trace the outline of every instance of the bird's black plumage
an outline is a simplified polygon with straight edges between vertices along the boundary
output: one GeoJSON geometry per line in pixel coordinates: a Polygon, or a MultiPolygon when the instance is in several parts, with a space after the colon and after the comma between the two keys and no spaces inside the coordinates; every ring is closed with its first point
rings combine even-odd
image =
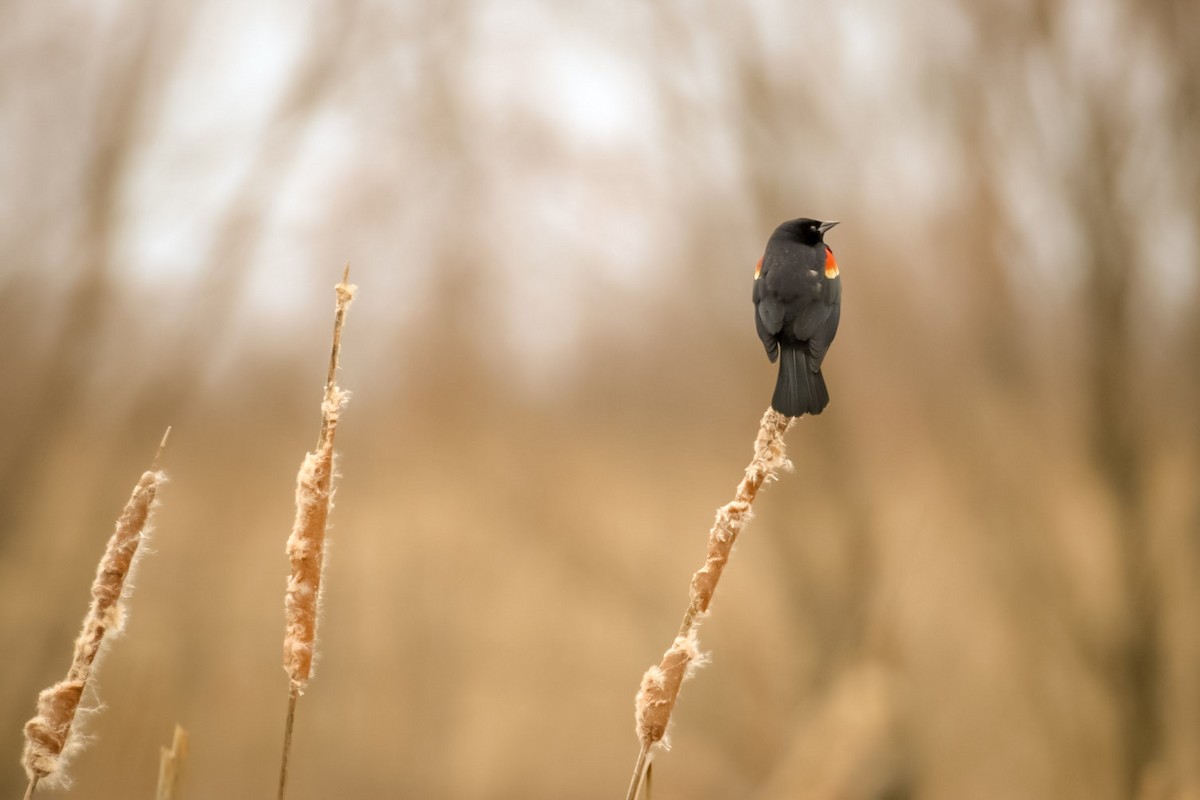
{"type": "Polygon", "coordinates": [[[820,366],[837,331],[840,315],[841,289],[838,268],[831,249],[824,243],[823,234],[837,224],[802,218],[780,224],[769,240],[755,276],[753,291],[756,329],[771,362],[779,360],[780,367],[771,407],[789,417],[820,413],[830,401],[820,366]]]}

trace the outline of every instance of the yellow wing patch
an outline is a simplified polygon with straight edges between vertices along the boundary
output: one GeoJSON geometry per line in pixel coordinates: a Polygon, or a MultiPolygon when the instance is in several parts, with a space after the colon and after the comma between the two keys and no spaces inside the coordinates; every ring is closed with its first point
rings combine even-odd
{"type": "Polygon", "coordinates": [[[761,273],[763,261],[763,257],[760,257],[757,262],[754,274],[754,279],[757,280],[761,277],[761,273]]]}

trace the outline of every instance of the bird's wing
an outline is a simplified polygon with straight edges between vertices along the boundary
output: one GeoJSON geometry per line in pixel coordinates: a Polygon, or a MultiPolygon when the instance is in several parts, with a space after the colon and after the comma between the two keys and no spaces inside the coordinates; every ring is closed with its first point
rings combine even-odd
{"type": "Polygon", "coordinates": [[[756,331],[766,350],[769,359],[772,363],[777,359],[779,347],[777,340],[777,335],[782,326],[783,309],[775,300],[763,296],[764,277],[763,264],[764,259],[760,257],[756,266],[752,294],[752,298],[755,308],[755,317],[756,331]]]}
{"type": "Polygon", "coordinates": [[[802,299],[804,304],[800,306],[800,301],[796,302],[797,309],[791,325],[792,334],[798,341],[807,341],[816,336],[828,319],[832,306],[825,303],[821,295],[819,286],[813,284],[811,295],[802,299]]]}
{"type": "Polygon", "coordinates": [[[808,347],[810,355],[810,366],[813,371],[819,370],[824,357],[836,333],[840,319],[840,279],[836,278],[830,280],[826,280],[822,289],[822,301],[821,306],[828,309],[828,313],[817,327],[808,341],[808,347]]]}
{"type": "Polygon", "coordinates": [[[772,363],[777,359],[779,347],[777,336],[778,331],[781,326],[781,319],[772,332],[764,316],[764,308],[770,314],[770,310],[775,304],[770,301],[759,302],[756,309],[755,318],[757,332],[766,350],[769,359],[772,363]]]}

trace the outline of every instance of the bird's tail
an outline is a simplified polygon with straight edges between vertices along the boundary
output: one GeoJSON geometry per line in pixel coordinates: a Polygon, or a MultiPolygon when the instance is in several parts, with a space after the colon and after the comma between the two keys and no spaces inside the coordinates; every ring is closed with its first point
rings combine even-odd
{"type": "Polygon", "coordinates": [[[819,369],[810,368],[809,355],[803,347],[789,346],[781,346],[780,366],[772,403],[774,409],[785,416],[798,417],[804,414],[819,414],[829,402],[829,397],[824,379],[819,369]]]}

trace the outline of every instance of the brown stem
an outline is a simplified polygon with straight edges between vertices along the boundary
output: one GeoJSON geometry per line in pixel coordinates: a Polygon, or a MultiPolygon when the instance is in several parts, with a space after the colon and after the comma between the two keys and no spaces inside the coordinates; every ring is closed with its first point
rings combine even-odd
{"type": "Polygon", "coordinates": [[[636,700],[636,727],[641,748],[627,800],[635,800],[650,748],[663,740],[682,684],[704,660],[697,641],[697,625],[707,613],[716,588],[739,534],[751,516],[751,505],[762,486],[775,477],[777,470],[791,468],[785,454],[783,437],[794,420],[769,408],[762,418],[755,444],[755,453],[738,486],[733,500],[717,510],[715,522],[709,533],[705,564],[694,573],[690,585],[690,597],[677,636],[658,664],[651,667],[644,675],[636,700]]]}
{"type": "Polygon", "coordinates": [[[627,800],[636,800],[646,769],[646,764],[650,746],[649,742],[643,742],[635,765],[633,774],[627,795],[627,800]]]}
{"type": "MultiPolygon", "coordinates": [[[[325,403],[335,403],[336,373],[338,368],[341,342],[341,334],[348,306],[353,296],[354,287],[348,284],[350,266],[348,262],[344,268],[343,278],[341,283],[336,286],[337,298],[331,352],[325,388],[325,403]]],[[[319,444],[324,442],[330,424],[328,414],[323,413],[322,427],[319,437],[319,444]]]]}
{"type": "Polygon", "coordinates": [[[23,761],[30,784],[27,797],[31,796],[40,778],[53,777],[63,769],[63,754],[71,739],[79,703],[90,683],[97,657],[108,635],[122,629],[124,614],[122,601],[126,588],[126,580],[133,567],[153,509],[156,492],[165,476],[153,469],[143,474],[121,514],[98,566],[91,590],[92,599],[80,633],[76,641],[71,665],[65,678],[38,694],[36,715],[25,725],[25,745],[23,761]]]}
{"type": "Polygon", "coordinates": [[[294,725],[296,706],[299,694],[293,689],[289,694],[288,708],[285,725],[284,740],[277,799],[284,800],[292,736],[294,725]]]}
{"type": "Polygon", "coordinates": [[[180,788],[188,751],[188,737],[186,732],[180,725],[176,724],[171,748],[161,747],[160,752],[160,764],[158,782],[156,793],[156,800],[179,800],[181,793],[180,788]]]}

